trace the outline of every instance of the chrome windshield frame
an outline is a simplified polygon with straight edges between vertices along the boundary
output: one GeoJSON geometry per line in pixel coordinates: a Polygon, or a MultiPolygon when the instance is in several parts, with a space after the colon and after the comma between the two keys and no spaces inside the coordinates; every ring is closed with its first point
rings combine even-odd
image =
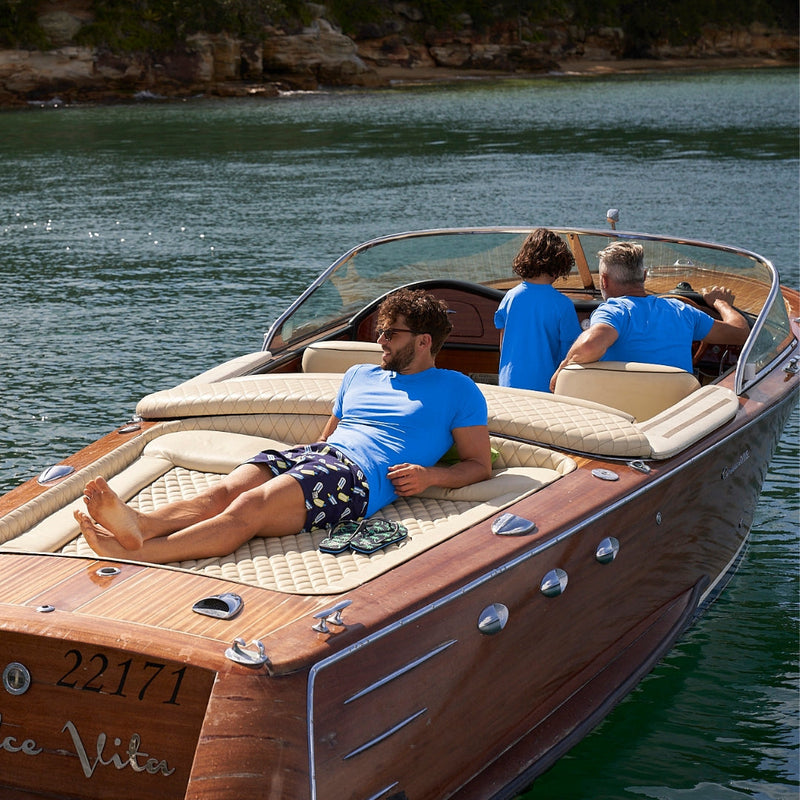
{"type": "Polygon", "coordinates": [[[774,363],[782,358],[785,351],[781,352],[758,372],[750,375],[749,358],[773,306],[782,296],[780,292],[780,282],[778,273],[771,261],[761,258],[762,262],[770,269],[772,281],[767,298],[759,314],[741,351],[736,368],[734,382],[734,390],[737,395],[741,395],[773,367],[774,363]]]}
{"type": "MultiPolygon", "coordinates": [[[[771,281],[766,300],[759,312],[748,338],[743,346],[735,371],[735,391],[739,395],[764,375],[772,365],[763,366],[756,374],[748,365],[748,359],[773,305],[781,297],[779,275],[771,261],[749,250],[708,241],[673,236],[605,229],[590,229],[547,226],[557,233],[581,236],[597,236],[609,239],[630,239],[696,247],[739,255],[751,259],[768,270],[771,281]]],[[[532,231],[535,226],[490,226],[470,228],[438,228],[407,231],[374,238],[356,245],[326,267],[293,303],[272,323],[264,337],[262,350],[267,351],[275,336],[280,332],[285,321],[343,264],[359,253],[389,242],[426,236],[474,234],[502,234],[521,235],[532,231]]]]}

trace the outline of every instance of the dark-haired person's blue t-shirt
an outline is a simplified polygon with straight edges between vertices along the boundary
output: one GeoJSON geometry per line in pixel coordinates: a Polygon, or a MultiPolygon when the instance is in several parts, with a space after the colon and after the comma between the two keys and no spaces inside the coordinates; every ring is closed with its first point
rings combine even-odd
{"type": "Polygon", "coordinates": [[[407,375],[365,364],[352,367],[345,373],[332,412],[340,421],[327,441],[338,448],[365,472],[369,488],[369,503],[366,514],[370,515],[398,497],[387,475],[388,467],[403,463],[417,464],[426,467],[435,465],[453,444],[452,429],[487,425],[488,417],[486,400],[474,382],[462,373],[445,369],[433,368],[407,375]]]}
{"type": "Polygon", "coordinates": [[[536,284],[523,280],[519,285],[508,291],[501,302],[494,316],[495,327],[503,330],[499,370],[499,385],[548,392],[551,377],[574,341],[582,333],[573,302],[549,284],[536,284]]]}

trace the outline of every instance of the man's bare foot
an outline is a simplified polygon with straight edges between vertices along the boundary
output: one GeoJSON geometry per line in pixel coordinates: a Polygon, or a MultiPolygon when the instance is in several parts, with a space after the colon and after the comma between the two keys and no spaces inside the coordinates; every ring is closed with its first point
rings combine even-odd
{"type": "Polygon", "coordinates": [[[115,537],[92,520],[89,516],[78,510],[74,510],[74,517],[78,523],[81,531],[92,550],[97,554],[104,557],[125,558],[130,555],[130,551],[123,547],[115,537]]]}
{"type": "Polygon", "coordinates": [[[104,478],[99,477],[86,483],[84,491],[84,500],[92,520],[103,527],[96,532],[113,536],[122,547],[127,550],[137,550],[141,548],[143,543],[143,534],[140,524],[138,512],[126,504],[109,486],[104,478]]]}

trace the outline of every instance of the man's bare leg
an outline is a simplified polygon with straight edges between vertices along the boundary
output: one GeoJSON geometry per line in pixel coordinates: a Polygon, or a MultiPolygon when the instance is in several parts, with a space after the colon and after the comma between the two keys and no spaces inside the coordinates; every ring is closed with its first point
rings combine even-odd
{"type": "Polygon", "coordinates": [[[291,475],[282,475],[239,494],[220,514],[177,531],[143,539],[141,546],[135,553],[122,546],[118,540],[101,526],[80,512],[74,512],[82,532],[94,551],[103,556],[121,558],[134,556],[138,560],[163,563],[227,555],[255,536],[277,536],[297,533],[304,527],[306,515],[305,501],[301,485],[291,475]]]}
{"type": "Polygon", "coordinates": [[[84,500],[92,520],[98,523],[105,536],[112,535],[126,550],[138,550],[146,540],[181,530],[218,514],[240,494],[262,484],[272,476],[268,469],[247,463],[237,468],[217,485],[190,499],[176,501],[147,513],[140,512],[126,504],[109,486],[102,476],[88,482],[84,490],[84,500]]]}

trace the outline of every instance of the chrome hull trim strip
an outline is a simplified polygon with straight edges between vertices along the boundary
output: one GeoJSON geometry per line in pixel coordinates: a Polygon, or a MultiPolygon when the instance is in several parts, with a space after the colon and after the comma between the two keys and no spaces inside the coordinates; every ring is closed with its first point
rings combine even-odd
{"type": "Polygon", "coordinates": [[[378,800],[384,796],[398,785],[397,780],[395,782],[384,788],[379,791],[365,800],[378,800]]]}
{"type": "Polygon", "coordinates": [[[344,761],[353,758],[388,738],[412,723],[412,722],[428,712],[428,708],[421,708],[421,709],[398,723],[374,738],[351,751],[345,756],[341,756],[344,761]]]}
{"type": "Polygon", "coordinates": [[[733,557],[715,579],[702,594],[698,603],[698,607],[695,613],[694,619],[700,617],[705,611],[719,596],[732,578],[736,572],[743,558],[748,547],[749,530],[741,545],[733,557]]]}
{"type": "Polygon", "coordinates": [[[395,679],[411,671],[447,649],[458,642],[454,639],[449,640],[428,653],[418,658],[370,685],[345,700],[344,706],[356,700],[389,683],[395,679]]]}

